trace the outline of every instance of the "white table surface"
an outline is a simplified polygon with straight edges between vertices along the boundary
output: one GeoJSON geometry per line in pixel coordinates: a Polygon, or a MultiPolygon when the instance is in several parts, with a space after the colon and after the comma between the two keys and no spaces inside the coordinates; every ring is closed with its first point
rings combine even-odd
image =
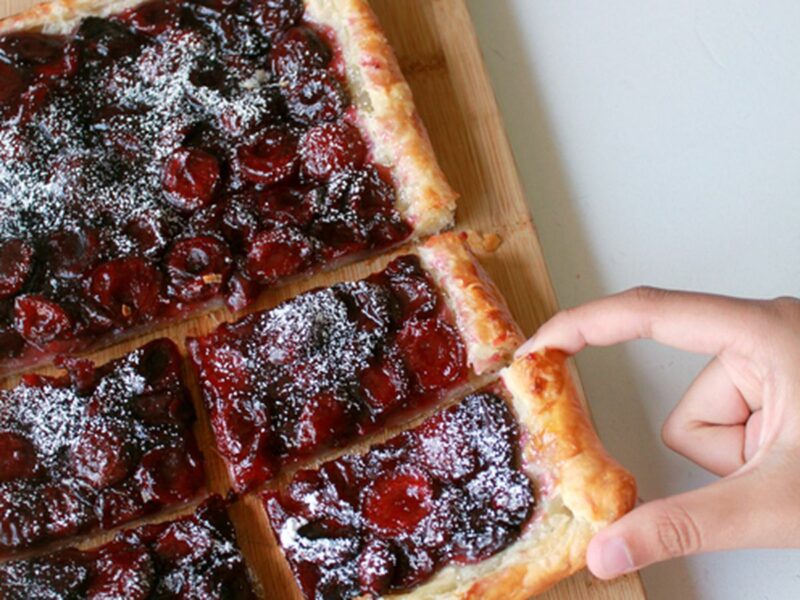
{"type": "MultiPolygon", "coordinates": [[[[793,0],[467,0],[562,307],[642,283],[756,297],[800,294],[800,3],[793,0]]],[[[610,450],[636,475],[645,500],[693,488],[711,480],[711,476],[664,448],[659,441],[661,423],[706,359],[642,342],[616,348],[587,350],[577,360],[602,438],[610,450]]],[[[797,600],[800,596],[800,551],[763,550],[722,553],[680,560],[645,569],[642,574],[651,600],[746,599],[797,600]]]]}

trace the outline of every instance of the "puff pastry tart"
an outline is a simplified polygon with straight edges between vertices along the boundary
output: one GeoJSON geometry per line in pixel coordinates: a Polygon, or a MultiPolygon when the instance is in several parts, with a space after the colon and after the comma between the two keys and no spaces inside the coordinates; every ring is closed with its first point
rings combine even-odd
{"type": "Polygon", "coordinates": [[[235,490],[248,490],[275,476],[284,464],[317,455],[326,448],[339,446],[433,403],[482,374],[502,366],[522,339],[499,293],[469,251],[463,239],[455,233],[432,237],[413,254],[397,257],[385,269],[362,280],[309,291],[270,310],[250,315],[234,323],[224,324],[211,334],[187,342],[199,379],[219,452],[226,459],[235,490]]]}
{"type": "Polygon", "coordinates": [[[204,470],[191,428],[195,414],[181,378],[181,359],[177,347],[165,338],[150,343],[120,359],[97,367],[87,360],[69,359],[63,363],[69,374],[58,378],[28,375],[13,389],[0,391],[0,554],[100,529],[108,529],[163,509],[193,500],[204,492],[204,470]]]}
{"type": "Polygon", "coordinates": [[[365,0],[156,0],[144,3],[126,0],[56,0],[0,22],[0,374],[41,361],[56,354],[82,350],[225,301],[232,310],[252,303],[260,291],[312,270],[325,268],[438,231],[452,224],[455,196],[443,177],[393,54],[365,0]]]}
{"type": "Polygon", "coordinates": [[[584,566],[587,542],[596,531],[631,508],[635,495],[634,479],[604,453],[572,389],[560,353],[548,352],[522,357],[500,373],[499,379],[426,419],[421,424],[363,452],[345,455],[311,470],[300,470],[287,485],[263,492],[262,497],[272,528],[305,598],[333,600],[372,597],[420,599],[527,599],[584,566]]]}
{"type": "Polygon", "coordinates": [[[253,582],[238,547],[235,533],[220,497],[211,497],[192,514],[173,520],[121,532],[111,541],[98,547],[80,550],[72,548],[34,558],[13,561],[0,564],[0,596],[6,600],[60,600],[65,599],[144,600],[150,598],[180,598],[250,600],[258,597],[253,582]]]}

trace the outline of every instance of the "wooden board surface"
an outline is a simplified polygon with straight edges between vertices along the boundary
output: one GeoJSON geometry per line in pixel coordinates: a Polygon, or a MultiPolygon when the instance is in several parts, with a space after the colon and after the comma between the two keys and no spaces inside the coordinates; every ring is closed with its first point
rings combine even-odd
{"type": "MultiPolygon", "coordinates": [[[[504,242],[496,252],[480,255],[481,261],[496,281],[525,332],[530,333],[558,309],[555,296],[494,97],[482,59],[468,11],[462,0],[371,0],[397,54],[442,165],[452,185],[461,193],[457,217],[457,228],[498,234],[504,242]]],[[[252,498],[236,504],[231,511],[244,551],[271,600],[297,597],[292,583],[259,510],[252,498]]],[[[559,584],[541,597],[550,600],[640,600],[646,597],[638,575],[631,575],[610,583],[598,581],[584,571],[559,584]]],[[[99,363],[117,357],[153,338],[167,335],[183,346],[184,337],[210,331],[218,322],[232,318],[226,311],[217,311],[89,355],[99,363]]],[[[265,295],[255,308],[265,308],[312,287],[362,277],[386,264],[386,256],[306,279],[265,295]]],[[[227,480],[218,458],[206,450],[212,490],[226,491],[227,480]]],[[[0,17],[21,11],[35,3],[30,0],[0,0],[0,17]]],[[[197,433],[204,450],[209,448],[209,427],[201,415],[197,433]]]]}

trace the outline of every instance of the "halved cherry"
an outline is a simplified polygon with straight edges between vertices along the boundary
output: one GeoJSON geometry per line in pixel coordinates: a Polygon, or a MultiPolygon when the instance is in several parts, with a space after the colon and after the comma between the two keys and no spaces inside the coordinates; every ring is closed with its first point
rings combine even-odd
{"type": "Polygon", "coordinates": [[[365,492],[363,503],[363,514],[369,525],[384,534],[391,536],[411,533],[423,518],[432,511],[434,491],[430,479],[421,471],[402,471],[388,474],[374,482],[365,492]]]}
{"type": "Polygon", "coordinates": [[[219,163],[215,157],[202,150],[194,148],[179,148],[167,160],[163,175],[162,184],[169,202],[182,211],[192,212],[210,204],[220,177],[219,163]]]}
{"type": "Polygon", "coordinates": [[[293,175],[297,166],[297,142],[295,136],[286,129],[269,128],[258,135],[255,140],[237,149],[237,160],[243,176],[246,180],[253,183],[271,185],[277,184],[293,175]]]}
{"type": "Polygon", "coordinates": [[[58,304],[41,296],[31,294],[17,297],[14,303],[14,326],[21,336],[33,345],[41,347],[55,340],[67,338],[72,332],[72,320],[65,310],[58,304]]]}
{"type": "Polygon", "coordinates": [[[420,463],[431,475],[440,480],[449,483],[461,481],[474,473],[478,465],[469,429],[462,423],[457,414],[449,411],[435,415],[427,420],[415,430],[417,451],[420,463]]]}
{"type": "Polygon", "coordinates": [[[30,245],[18,239],[12,239],[0,245],[0,298],[6,298],[12,296],[21,290],[31,271],[34,252],[30,245]]]}
{"type": "Polygon", "coordinates": [[[66,370],[71,382],[77,393],[83,395],[87,395],[92,392],[98,380],[96,367],[94,362],[88,359],[59,355],[54,361],[55,365],[66,370]]]}
{"type": "Polygon", "coordinates": [[[430,316],[435,312],[439,301],[439,295],[430,277],[422,270],[417,259],[412,259],[401,257],[388,265],[384,273],[388,280],[389,286],[399,301],[404,321],[412,318],[430,316]]]}
{"type": "Polygon", "coordinates": [[[126,477],[133,463],[134,457],[127,441],[129,434],[119,425],[108,419],[96,418],[88,423],[73,444],[69,454],[73,472],[80,478],[96,489],[103,489],[110,486],[126,477]]]}
{"type": "Polygon", "coordinates": [[[169,238],[167,225],[157,214],[147,212],[140,215],[134,218],[125,226],[124,231],[127,236],[131,239],[141,253],[147,256],[152,256],[160,252],[167,244],[169,238]]]}
{"type": "Polygon", "coordinates": [[[86,594],[87,599],[96,600],[104,600],[114,598],[124,598],[132,600],[144,600],[150,597],[155,577],[155,568],[152,560],[146,548],[123,543],[117,544],[113,543],[102,550],[96,565],[96,569],[86,594]]]}
{"type": "Polygon", "coordinates": [[[226,304],[233,312],[241,310],[254,302],[258,296],[259,286],[237,270],[228,280],[226,295],[226,304]]]}
{"type": "Polygon", "coordinates": [[[44,532],[40,519],[33,502],[22,502],[19,498],[15,499],[9,496],[0,495],[0,514],[2,518],[0,522],[0,548],[7,549],[14,549],[27,546],[41,539],[44,532]]]}
{"type": "Polygon", "coordinates": [[[218,445],[223,454],[228,457],[238,457],[252,456],[260,447],[262,438],[268,432],[269,420],[267,408],[264,404],[253,398],[244,398],[235,396],[230,398],[226,402],[212,418],[212,424],[218,445]]]}
{"type": "Polygon", "coordinates": [[[361,592],[375,596],[379,596],[389,589],[397,560],[389,545],[385,540],[374,539],[366,544],[358,559],[358,575],[361,592]]]}
{"type": "Polygon", "coordinates": [[[255,206],[255,194],[246,192],[231,195],[226,198],[222,206],[221,217],[221,230],[226,239],[231,243],[233,248],[238,249],[251,242],[260,226],[255,206]]]}
{"type": "Polygon", "coordinates": [[[273,35],[283,30],[287,29],[299,21],[303,15],[304,7],[302,0],[254,0],[252,4],[255,15],[256,22],[264,28],[269,33],[273,35]]]}
{"type": "Polygon", "coordinates": [[[10,65],[0,61],[0,106],[6,106],[10,104],[19,97],[25,88],[25,80],[23,76],[17,69],[10,65]]]}
{"type": "Polygon", "coordinates": [[[465,380],[468,372],[464,345],[458,334],[452,326],[435,318],[408,321],[396,340],[406,363],[422,387],[429,390],[445,388],[465,380]]]}
{"type": "Polygon", "coordinates": [[[195,302],[213,297],[222,289],[232,267],[232,258],[227,245],[210,236],[203,236],[180,241],[175,244],[166,257],[166,268],[169,280],[168,290],[171,295],[185,302],[195,302]]]}
{"type": "Polygon", "coordinates": [[[302,163],[302,173],[311,179],[326,180],[335,172],[348,168],[358,168],[362,166],[366,158],[367,150],[360,133],[356,127],[344,121],[339,121],[331,123],[324,123],[311,128],[300,138],[299,151],[302,163]]]}
{"type": "Polygon", "coordinates": [[[100,492],[95,502],[94,510],[100,521],[102,528],[109,529],[115,526],[132,520],[142,515],[143,511],[140,490],[128,480],[100,492]]]}
{"type": "Polygon", "coordinates": [[[80,60],[79,52],[75,44],[68,43],[65,47],[62,53],[53,60],[44,64],[38,64],[33,69],[36,74],[44,81],[61,79],[70,77],[77,73],[80,60]]]}
{"type": "Polygon", "coordinates": [[[249,385],[248,367],[245,356],[238,350],[228,345],[211,345],[203,347],[198,346],[196,341],[192,340],[189,346],[195,359],[201,364],[203,378],[216,393],[216,397],[225,399],[248,389],[249,385]]]}
{"type": "Polygon", "coordinates": [[[99,255],[100,249],[100,240],[97,232],[92,229],[82,230],[63,230],[53,234],[48,241],[48,248],[50,256],[50,265],[56,275],[67,278],[73,278],[78,277],[94,266],[99,255]]]}
{"type": "Polygon", "coordinates": [[[306,402],[299,419],[295,425],[289,444],[293,452],[299,454],[309,453],[328,445],[336,442],[338,437],[345,433],[351,426],[351,420],[348,416],[348,403],[346,398],[334,391],[322,391],[306,402]]]}
{"type": "Polygon", "coordinates": [[[90,499],[83,497],[79,491],[74,486],[60,485],[49,485],[41,489],[40,494],[47,513],[45,526],[49,535],[60,537],[72,535],[84,530],[95,522],[95,517],[92,510],[90,499]]]}
{"type": "Polygon", "coordinates": [[[135,474],[135,480],[139,488],[142,499],[146,502],[155,502],[159,504],[171,504],[192,499],[203,486],[203,469],[193,451],[187,448],[179,447],[163,447],[149,451],[141,458],[140,465],[135,474]]]}
{"type": "Polygon", "coordinates": [[[247,254],[246,265],[247,271],[251,278],[263,283],[271,283],[278,279],[299,273],[307,266],[313,255],[313,250],[308,238],[295,230],[288,228],[282,228],[263,232],[257,235],[253,241],[247,254]]]}
{"type": "Polygon", "coordinates": [[[180,13],[178,4],[162,0],[155,0],[128,10],[119,15],[119,19],[129,24],[137,31],[149,36],[157,36],[169,29],[178,25],[180,13]]]}
{"type": "Polygon", "coordinates": [[[35,448],[31,441],[19,433],[5,431],[0,433],[0,482],[10,481],[14,479],[27,478],[35,475],[37,465],[35,448]]]}
{"type": "Polygon", "coordinates": [[[111,60],[118,56],[133,54],[140,46],[141,40],[137,35],[122,24],[106,18],[90,16],[82,19],[74,38],[79,44],[83,51],[84,56],[90,60],[111,60]]]}
{"type": "Polygon", "coordinates": [[[302,190],[291,187],[280,187],[267,190],[260,194],[257,199],[259,212],[263,223],[275,226],[286,225],[302,228],[307,226],[314,216],[314,202],[310,194],[302,190]]]}
{"type": "Polygon", "coordinates": [[[282,90],[289,115],[299,123],[307,125],[322,121],[334,121],[344,113],[348,103],[348,97],[343,87],[333,74],[325,70],[316,70],[300,74],[295,78],[282,90]]]}
{"type": "Polygon", "coordinates": [[[279,77],[295,74],[301,71],[325,67],[331,59],[330,51],[313,30],[303,26],[298,26],[290,29],[283,34],[274,45],[270,52],[270,64],[273,72],[279,77]]]}
{"type": "Polygon", "coordinates": [[[93,271],[90,282],[90,292],[93,299],[110,313],[117,320],[124,323],[133,323],[154,316],[158,309],[161,284],[160,272],[142,259],[135,257],[123,258],[102,264],[93,271]]]}
{"type": "Polygon", "coordinates": [[[12,113],[18,127],[23,126],[29,123],[43,105],[49,96],[50,91],[45,83],[37,82],[21,93],[15,108],[12,113]]]}
{"type": "Polygon", "coordinates": [[[360,380],[361,391],[362,395],[375,412],[379,413],[384,412],[404,403],[408,399],[409,389],[407,375],[401,360],[392,355],[381,356],[374,364],[369,366],[361,373],[360,380]]]}

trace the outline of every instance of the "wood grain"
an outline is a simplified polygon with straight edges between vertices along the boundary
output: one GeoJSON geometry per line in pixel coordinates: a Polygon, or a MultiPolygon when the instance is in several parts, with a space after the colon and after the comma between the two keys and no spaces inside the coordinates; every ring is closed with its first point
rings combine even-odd
{"type": "MultiPolygon", "coordinates": [[[[481,56],[470,17],[463,0],[371,0],[397,54],[442,165],[453,186],[461,193],[457,218],[458,228],[498,234],[504,242],[494,253],[479,253],[482,262],[499,286],[525,332],[530,333],[558,309],[555,296],[496,103],[481,56]]],[[[296,590],[255,498],[245,498],[234,505],[231,511],[244,552],[270,599],[297,598],[296,590]]],[[[639,577],[633,574],[610,583],[599,581],[584,571],[563,582],[540,597],[549,600],[642,600],[645,596],[639,577]]],[[[221,321],[233,318],[226,310],[219,310],[89,355],[99,363],[122,355],[154,337],[168,335],[182,347],[185,337],[210,331],[221,321]]],[[[388,257],[381,257],[308,278],[266,294],[252,310],[268,307],[312,287],[362,277],[386,264],[388,257]]],[[[219,459],[210,448],[210,430],[201,409],[197,432],[209,465],[211,489],[223,492],[229,485],[219,459]]],[[[0,0],[0,17],[21,11],[35,3],[29,0],[0,0]]]]}

